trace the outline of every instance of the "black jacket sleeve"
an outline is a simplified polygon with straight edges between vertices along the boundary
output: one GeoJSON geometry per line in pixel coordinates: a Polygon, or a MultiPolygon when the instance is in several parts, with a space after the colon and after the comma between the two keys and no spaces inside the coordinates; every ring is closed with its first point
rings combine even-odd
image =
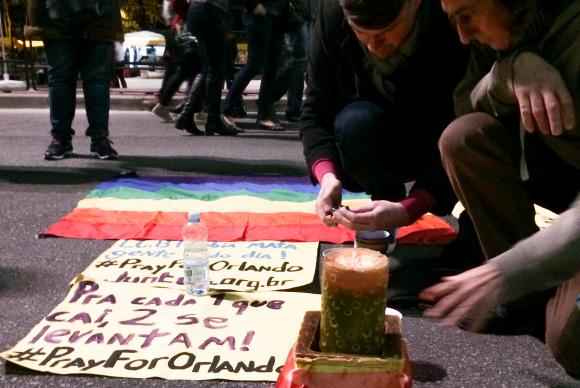
{"type": "Polygon", "coordinates": [[[319,15],[315,22],[311,36],[307,84],[300,127],[304,153],[309,172],[312,170],[312,166],[317,160],[326,159],[333,161],[335,165],[339,168],[339,158],[334,136],[334,118],[337,112],[335,99],[336,95],[335,91],[336,85],[335,53],[338,46],[335,41],[331,41],[335,27],[330,27],[331,32],[326,24],[325,9],[330,2],[324,0],[320,2],[319,15]]]}

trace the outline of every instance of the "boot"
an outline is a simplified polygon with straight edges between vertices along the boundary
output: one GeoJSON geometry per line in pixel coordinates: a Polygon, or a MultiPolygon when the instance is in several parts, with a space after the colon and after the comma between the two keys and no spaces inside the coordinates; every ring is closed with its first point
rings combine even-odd
{"type": "Polygon", "coordinates": [[[190,93],[184,102],[182,110],[175,123],[175,128],[179,130],[184,130],[193,135],[203,135],[203,132],[198,129],[194,120],[194,114],[198,105],[198,101],[203,93],[203,78],[201,74],[198,74],[195,78],[192,85],[190,93]]]}

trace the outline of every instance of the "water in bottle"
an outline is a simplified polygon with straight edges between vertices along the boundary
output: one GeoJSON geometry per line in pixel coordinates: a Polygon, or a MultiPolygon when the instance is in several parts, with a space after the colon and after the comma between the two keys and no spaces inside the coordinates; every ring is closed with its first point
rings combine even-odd
{"type": "Polygon", "coordinates": [[[194,295],[203,295],[207,293],[209,284],[209,271],[208,248],[207,240],[208,236],[208,232],[207,228],[203,222],[201,222],[199,213],[191,213],[188,222],[182,229],[183,247],[183,262],[185,273],[185,281],[187,292],[194,295]]]}

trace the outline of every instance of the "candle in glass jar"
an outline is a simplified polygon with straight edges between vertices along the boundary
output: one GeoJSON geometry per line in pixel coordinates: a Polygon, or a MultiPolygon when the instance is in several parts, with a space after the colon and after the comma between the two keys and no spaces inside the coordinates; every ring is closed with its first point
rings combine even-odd
{"type": "Polygon", "coordinates": [[[386,295],[388,283],[388,258],[379,252],[373,250],[361,248],[336,248],[325,251],[323,258],[321,287],[322,291],[322,303],[319,346],[322,352],[373,355],[381,355],[384,344],[384,317],[387,300],[386,295]]]}

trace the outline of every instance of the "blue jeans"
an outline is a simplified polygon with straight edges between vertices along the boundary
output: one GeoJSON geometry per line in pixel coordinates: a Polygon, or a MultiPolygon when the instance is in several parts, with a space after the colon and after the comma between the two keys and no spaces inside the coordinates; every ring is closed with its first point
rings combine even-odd
{"type": "Polygon", "coordinates": [[[306,22],[296,26],[286,33],[286,43],[289,55],[287,60],[284,66],[281,70],[275,82],[276,88],[274,94],[273,102],[277,101],[287,92],[288,103],[286,111],[287,115],[296,116],[300,115],[302,108],[306,62],[306,47],[307,31],[306,22]]]}
{"type": "Polygon", "coordinates": [[[404,184],[415,179],[421,167],[414,163],[413,154],[420,151],[414,144],[412,136],[407,136],[403,122],[398,120],[394,107],[383,105],[379,106],[371,102],[363,101],[357,101],[346,106],[338,114],[335,119],[335,135],[341,161],[343,174],[343,185],[348,191],[358,192],[365,191],[374,199],[397,201],[403,199],[406,193],[404,184]]]}
{"type": "Polygon", "coordinates": [[[83,88],[87,118],[89,125],[85,135],[95,138],[105,137],[109,136],[110,82],[113,72],[114,47],[113,42],[101,42],[78,39],[70,40],[48,40],[44,42],[49,67],[48,72],[49,102],[51,127],[51,135],[58,139],[70,139],[74,133],[72,122],[74,118],[76,105],[76,86],[79,72],[83,81],[83,88]]]}

